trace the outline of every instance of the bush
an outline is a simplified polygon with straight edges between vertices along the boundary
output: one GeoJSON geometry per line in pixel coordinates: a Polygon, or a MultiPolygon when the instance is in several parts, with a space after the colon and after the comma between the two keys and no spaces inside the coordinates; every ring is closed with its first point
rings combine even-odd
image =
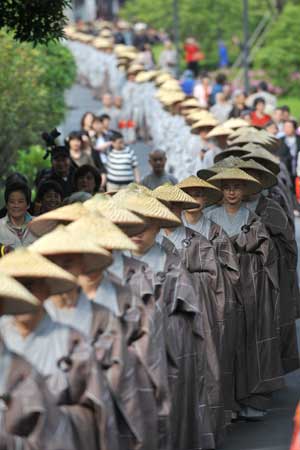
{"type": "Polygon", "coordinates": [[[296,4],[287,3],[282,13],[278,18],[273,27],[268,34],[266,44],[258,53],[255,59],[255,63],[256,67],[264,68],[272,80],[274,84],[284,88],[285,94],[294,95],[300,95],[300,61],[299,57],[300,53],[300,41],[296,38],[299,32],[300,14],[300,6],[296,4]]]}
{"type": "Polygon", "coordinates": [[[28,148],[32,145],[42,143],[40,136],[44,130],[48,130],[56,126],[63,120],[65,108],[64,99],[64,89],[72,85],[75,79],[76,67],[70,52],[60,44],[51,43],[48,47],[44,46],[38,46],[34,48],[28,44],[18,44],[11,36],[2,31],[0,35],[0,59],[1,63],[0,80],[0,121],[1,125],[0,142],[0,176],[4,175],[10,166],[16,162],[18,148],[28,148]]]}
{"type": "Polygon", "coordinates": [[[28,178],[29,184],[31,188],[34,186],[34,182],[39,171],[45,168],[51,167],[50,159],[44,159],[45,151],[41,146],[32,146],[27,150],[18,150],[17,155],[17,160],[15,164],[10,167],[9,173],[15,172],[19,172],[23,174],[28,178]]]}

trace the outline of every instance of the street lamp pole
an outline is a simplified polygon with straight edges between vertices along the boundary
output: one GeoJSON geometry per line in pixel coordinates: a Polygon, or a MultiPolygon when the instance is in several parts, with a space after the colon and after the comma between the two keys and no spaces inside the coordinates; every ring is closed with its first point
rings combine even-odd
{"type": "Polygon", "coordinates": [[[244,78],[244,88],[246,93],[248,94],[249,90],[249,23],[248,4],[248,0],[243,0],[243,27],[244,35],[243,56],[244,78]]]}
{"type": "Polygon", "coordinates": [[[180,69],[179,70],[180,52],[180,35],[179,26],[180,28],[179,19],[179,0],[173,0],[173,33],[176,50],[176,73],[177,77],[179,77],[180,69]]]}

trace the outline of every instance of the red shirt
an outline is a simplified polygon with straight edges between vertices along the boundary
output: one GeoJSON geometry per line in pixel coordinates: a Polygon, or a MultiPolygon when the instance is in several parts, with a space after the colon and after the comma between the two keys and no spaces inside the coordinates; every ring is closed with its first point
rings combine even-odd
{"type": "Polygon", "coordinates": [[[271,116],[267,115],[269,114],[264,114],[263,117],[257,117],[255,110],[254,112],[251,112],[251,124],[254,126],[260,127],[262,128],[271,120],[271,116]]]}
{"type": "Polygon", "coordinates": [[[185,54],[185,58],[186,62],[191,62],[199,60],[198,56],[199,54],[199,46],[196,44],[185,44],[184,46],[185,54]]]}

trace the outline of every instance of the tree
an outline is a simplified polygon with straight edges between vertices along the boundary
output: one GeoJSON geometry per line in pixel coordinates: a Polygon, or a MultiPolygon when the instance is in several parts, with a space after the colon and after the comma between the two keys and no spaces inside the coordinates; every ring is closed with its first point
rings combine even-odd
{"type": "Polygon", "coordinates": [[[285,93],[299,95],[300,93],[300,42],[297,37],[299,31],[300,15],[300,4],[288,2],[284,7],[276,22],[270,31],[267,36],[265,45],[258,53],[255,59],[255,67],[264,68],[271,78],[274,84],[283,88],[285,93]]]}
{"type": "Polygon", "coordinates": [[[18,149],[28,148],[33,144],[38,144],[41,140],[40,136],[43,131],[48,130],[58,125],[64,116],[64,89],[72,85],[75,79],[76,69],[74,61],[68,50],[59,44],[52,43],[49,47],[41,46],[34,48],[29,44],[19,44],[9,35],[0,31],[0,59],[1,63],[0,80],[0,121],[1,125],[0,142],[0,176],[6,173],[9,166],[15,162],[18,149]]]}
{"type": "MultiPolygon", "coordinates": [[[[232,37],[235,36],[242,38],[242,22],[243,6],[242,1],[214,0],[192,0],[186,1],[182,0],[179,2],[180,32],[182,40],[191,35],[196,37],[201,45],[206,55],[205,65],[209,68],[215,67],[218,59],[217,52],[217,43],[218,39],[223,39],[229,47],[232,58],[240,52],[240,48],[236,47],[232,44],[232,37]]],[[[143,21],[153,26],[158,29],[164,29],[170,33],[172,33],[173,22],[172,17],[172,0],[136,0],[132,0],[127,2],[121,11],[121,15],[129,21],[143,21]]],[[[267,3],[260,0],[249,0],[250,30],[254,30],[264,14],[269,7],[267,3]]]]}
{"type": "Polygon", "coordinates": [[[70,6],[70,0],[0,0],[0,28],[5,28],[13,33],[15,39],[21,41],[33,42],[36,46],[37,43],[47,43],[52,40],[57,40],[63,36],[63,29],[66,23],[66,19],[64,15],[64,11],[66,7],[70,6]]]}

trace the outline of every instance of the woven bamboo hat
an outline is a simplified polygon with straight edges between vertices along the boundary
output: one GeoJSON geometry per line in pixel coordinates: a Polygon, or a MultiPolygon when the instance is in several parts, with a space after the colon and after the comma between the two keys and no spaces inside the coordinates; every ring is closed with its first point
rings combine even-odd
{"type": "Polygon", "coordinates": [[[140,72],[144,71],[144,66],[140,64],[133,64],[129,66],[127,73],[128,75],[132,74],[136,74],[140,72]]]}
{"type": "Polygon", "coordinates": [[[182,104],[183,107],[186,108],[190,109],[191,108],[198,108],[199,106],[199,102],[195,99],[197,98],[188,98],[190,99],[186,99],[182,104]]]}
{"type": "Polygon", "coordinates": [[[32,233],[37,236],[41,236],[53,230],[57,225],[62,224],[67,224],[76,220],[89,212],[81,202],[77,202],[72,204],[64,206],[48,212],[37,217],[32,220],[29,225],[29,228],[32,233]]]}
{"type": "Polygon", "coordinates": [[[0,308],[1,314],[13,315],[34,313],[39,307],[40,303],[37,298],[30,293],[25,287],[13,278],[3,273],[0,273],[0,308]]]}
{"type": "Polygon", "coordinates": [[[111,250],[136,250],[136,247],[132,240],[117,226],[111,221],[95,212],[96,213],[91,212],[75,222],[73,222],[65,228],[72,233],[79,236],[88,235],[95,243],[103,248],[111,250]]]}
{"type": "Polygon", "coordinates": [[[171,106],[176,103],[182,102],[185,98],[186,97],[184,93],[182,92],[177,91],[175,92],[171,92],[167,95],[161,98],[161,102],[166,106],[171,106]]]}
{"type": "Polygon", "coordinates": [[[261,164],[256,161],[252,159],[247,160],[239,159],[240,160],[236,162],[236,166],[255,178],[260,182],[264,189],[268,189],[272,187],[277,184],[277,179],[276,175],[261,164]]]}
{"type": "Polygon", "coordinates": [[[273,146],[274,144],[274,139],[269,134],[264,132],[264,130],[259,131],[257,130],[248,130],[248,132],[246,127],[245,132],[242,133],[237,137],[232,140],[231,138],[230,141],[230,146],[239,145],[245,145],[249,143],[260,144],[258,145],[267,146],[273,146]]]}
{"type": "Polygon", "coordinates": [[[144,218],[158,221],[161,228],[173,227],[179,226],[181,223],[179,219],[164,205],[158,200],[143,190],[137,185],[133,184],[126,189],[119,191],[113,198],[113,200],[116,204],[126,208],[135,213],[140,215],[144,218]]]}
{"type": "Polygon", "coordinates": [[[129,51],[123,52],[124,53],[118,55],[118,59],[120,60],[133,61],[137,58],[137,54],[134,52],[127,50],[129,51]]]}
{"type": "Polygon", "coordinates": [[[142,232],[145,227],[144,221],[139,217],[135,214],[130,211],[120,207],[115,204],[109,196],[102,194],[97,194],[89,200],[85,202],[85,205],[88,210],[92,212],[95,211],[99,212],[102,216],[110,220],[115,224],[119,226],[128,236],[133,236],[138,234],[142,232]]]}
{"type": "Polygon", "coordinates": [[[225,168],[233,168],[238,167],[239,169],[239,163],[243,162],[244,161],[240,158],[236,156],[231,155],[226,158],[221,160],[217,162],[212,166],[207,169],[203,169],[199,170],[197,175],[202,179],[207,180],[211,177],[220,172],[225,168]]]}
{"type": "Polygon", "coordinates": [[[98,49],[111,49],[113,48],[113,44],[111,40],[106,38],[98,37],[93,40],[93,46],[98,49]]]}
{"type": "Polygon", "coordinates": [[[207,202],[207,207],[218,202],[222,199],[223,195],[222,191],[215,186],[196,176],[190,176],[179,183],[177,185],[180,189],[184,191],[187,189],[193,188],[200,189],[204,191],[207,202]]]}
{"type": "Polygon", "coordinates": [[[56,229],[34,242],[29,248],[33,251],[41,254],[54,260],[56,256],[71,255],[80,255],[83,259],[85,268],[87,273],[96,270],[102,269],[108,266],[112,261],[111,254],[105,249],[100,247],[90,235],[90,234],[87,230],[85,234],[73,233],[63,225],[59,225],[56,229]]]}
{"type": "Polygon", "coordinates": [[[242,128],[249,127],[249,126],[248,122],[240,118],[233,118],[229,119],[222,124],[225,128],[229,128],[233,130],[239,129],[242,128]]]}
{"type": "Polygon", "coordinates": [[[280,171],[279,159],[267,150],[263,148],[259,145],[252,144],[248,144],[243,147],[248,153],[243,156],[242,155],[242,159],[252,159],[256,161],[261,164],[269,170],[274,174],[277,175],[280,171]]]}
{"type": "Polygon", "coordinates": [[[136,83],[143,83],[152,81],[154,79],[157,72],[158,71],[152,70],[148,70],[150,71],[143,71],[138,73],[135,80],[136,83]]]}
{"type": "Polygon", "coordinates": [[[173,77],[168,73],[163,73],[156,77],[155,83],[157,86],[161,86],[165,81],[173,79],[173,77]]]}
{"type": "Polygon", "coordinates": [[[101,31],[100,32],[99,36],[103,38],[109,38],[109,39],[113,37],[112,31],[107,29],[105,29],[101,31]]]}
{"type": "Polygon", "coordinates": [[[214,157],[214,163],[216,163],[222,160],[226,159],[231,156],[240,157],[241,157],[248,154],[249,152],[244,147],[234,146],[232,147],[227,147],[229,148],[225,150],[218,154],[214,157]]]}
{"type": "Polygon", "coordinates": [[[160,88],[161,89],[166,91],[181,90],[180,86],[177,80],[173,79],[169,79],[164,82],[163,83],[160,88]]]}
{"type": "Polygon", "coordinates": [[[207,138],[212,138],[220,136],[229,136],[232,132],[230,128],[223,127],[225,126],[223,125],[219,125],[214,128],[208,133],[207,138]]]}
{"type": "Polygon", "coordinates": [[[228,182],[232,181],[233,182],[237,181],[242,182],[243,186],[244,195],[250,195],[259,193],[262,189],[262,187],[258,180],[248,174],[242,170],[237,168],[225,168],[220,172],[208,179],[208,182],[212,184],[221,189],[224,182],[228,182]]]}
{"type": "Polygon", "coordinates": [[[160,186],[153,190],[152,195],[159,200],[163,202],[169,203],[176,204],[184,209],[191,209],[199,207],[199,203],[193,199],[193,198],[178,187],[171,184],[165,184],[160,186]]]}
{"type": "Polygon", "coordinates": [[[0,271],[15,278],[22,283],[22,280],[29,279],[42,279],[49,289],[51,295],[61,294],[70,290],[77,286],[76,279],[70,274],[51,262],[41,255],[32,251],[26,247],[21,249],[18,249],[4,256],[0,261],[0,271]]]}
{"type": "Polygon", "coordinates": [[[217,120],[211,117],[212,118],[208,117],[200,120],[193,124],[191,128],[191,133],[195,134],[199,134],[198,133],[201,128],[213,128],[217,126],[219,124],[217,120]]]}

